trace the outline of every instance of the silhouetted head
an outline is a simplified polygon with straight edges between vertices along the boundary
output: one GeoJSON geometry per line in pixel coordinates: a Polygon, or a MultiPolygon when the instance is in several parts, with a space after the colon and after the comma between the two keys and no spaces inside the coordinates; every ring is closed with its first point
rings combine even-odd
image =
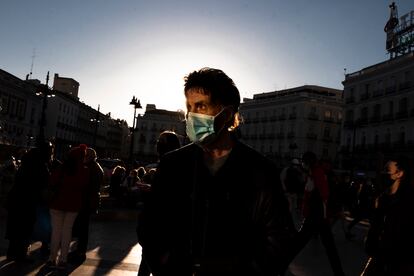
{"type": "Polygon", "coordinates": [[[400,180],[403,186],[412,186],[413,184],[412,173],[413,166],[412,168],[412,163],[411,159],[405,156],[397,156],[389,159],[385,166],[384,171],[387,176],[391,181],[400,180]]]}
{"type": "Polygon", "coordinates": [[[180,148],[180,142],[176,133],[171,131],[165,131],[160,134],[156,145],[158,156],[161,157],[166,153],[174,150],[180,148]]]}
{"type": "Polygon", "coordinates": [[[314,152],[308,151],[304,153],[302,157],[302,164],[304,168],[309,168],[317,164],[318,160],[316,154],[314,152]]]}
{"type": "Polygon", "coordinates": [[[85,159],[85,163],[95,162],[97,160],[97,156],[96,151],[92,148],[87,148],[86,153],[85,159]]]}
{"type": "Polygon", "coordinates": [[[74,147],[71,148],[66,159],[63,164],[65,170],[71,174],[74,174],[79,167],[82,166],[86,155],[87,146],[85,144],[81,144],[81,145],[74,147]]]}

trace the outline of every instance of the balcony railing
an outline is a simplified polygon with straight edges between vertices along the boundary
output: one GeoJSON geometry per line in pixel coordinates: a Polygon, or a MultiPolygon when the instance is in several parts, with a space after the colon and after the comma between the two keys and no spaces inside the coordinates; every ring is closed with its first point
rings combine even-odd
{"type": "Polygon", "coordinates": [[[332,140],[333,140],[331,136],[323,136],[322,139],[324,142],[332,142],[332,140]]]}
{"type": "Polygon", "coordinates": [[[311,120],[318,120],[318,118],[319,118],[317,114],[313,113],[311,113],[308,115],[308,119],[311,120]]]}
{"type": "Polygon", "coordinates": [[[393,116],[394,117],[392,113],[391,114],[387,114],[382,117],[383,122],[384,121],[388,121],[393,120],[393,116]]]}
{"type": "Polygon", "coordinates": [[[400,83],[399,88],[400,91],[403,91],[409,89],[411,86],[411,82],[409,81],[405,81],[407,82],[400,83]]]}
{"type": "Polygon", "coordinates": [[[356,121],[356,124],[359,125],[367,124],[368,122],[368,118],[364,118],[366,117],[362,118],[361,118],[356,121]]]}
{"type": "Polygon", "coordinates": [[[294,138],[295,137],[295,133],[293,132],[288,132],[287,134],[287,138],[294,138]]]}
{"type": "Polygon", "coordinates": [[[385,90],[385,94],[391,94],[395,92],[396,92],[396,87],[395,85],[393,86],[387,87],[385,90]]]}
{"type": "Polygon", "coordinates": [[[346,104],[350,103],[354,103],[355,101],[355,97],[348,97],[346,98],[345,99],[345,103],[348,103],[346,104]]]}
{"type": "Polygon", "coordinates": [[[373,95],[371,96],[376,97],[383,96],[384,92],[384,90],[382,89],[377,90],[373,91],[373,95]]]}
{"type": "Polygon", "coordinates": [[[408,111],[406,110],[402,111],[397,112],[396,117],[396,119],[403,119],[408,117],[408,111]]]}
{"type": "Polygon", "coordinates": [[[351,128],[353,127],[355,123],[354,122],[353,120],[348,120],[344,121],[344,127],[351,128]]]}
{"type": "Polygon", "coordinates": [[[297,118],[297,114],[293,113],[292,113],[290,114],[289,115],[289,119],[296,119],[297,118]]]}
{"type": "Polygon", "coordinates": [[[380,121],[381,120],[381,116],[379,115],[375,115],[374,117],[373,115],[370,119],[371,124],[372,123],[376,123],[380,121]]]}
{"type": "Polygon", "coordinates": [[[334,122],[334,119],[331,117],[324,117],[323,121],[324,120],[326,122],[330,122],[330,123],[334,122]]]}
{"type": "Polygon", "coordinates": [[[366,100],[370,97],[369,93],[363,93],[362,95],[361,93],[360,99],[361,101],[366,100]]]}
{"type": "Polygon", "coordinates": [[[280,115],[279,115],[278,119],[279,117],[279,120],[286,120],[286,115],[284,114],[280,115]]]}

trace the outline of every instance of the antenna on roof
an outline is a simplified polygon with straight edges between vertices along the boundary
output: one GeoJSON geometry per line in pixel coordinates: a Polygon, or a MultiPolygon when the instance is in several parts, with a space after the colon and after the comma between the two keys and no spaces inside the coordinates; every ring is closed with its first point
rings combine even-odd
{"type": "Polygon", "coordinates": [[[33,71],[34,61],[34,60],[36,56],[36,50],[37,49],[33,48],[33,53],[31,58],[32,58],[30,70],[30,72],[27,78],[27,79],[31,79],[33,71]]]}

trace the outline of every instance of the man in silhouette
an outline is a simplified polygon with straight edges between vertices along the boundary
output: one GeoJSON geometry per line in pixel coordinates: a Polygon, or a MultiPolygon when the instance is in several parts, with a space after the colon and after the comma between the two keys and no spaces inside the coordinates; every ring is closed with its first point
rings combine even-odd
{"type": "Polygon", "coordinates": [[[166,154],[161,159],[152,187],[151,198],[145,208],[142,221],[138,229],[139,240],[144,249],[144,253],[153,275],[239,275],[280,275],[286,266],[285,250],[288,246],[294,229],[287,203],[282,190],[276,168],[271,162],[254,150],[239,141],[236,132],[239,122],[238,110],[240,102],[239,91],[231,79],[220,69],[204,68],[189,74],[186,78],[184,90],[187,107],[186,133],[192,143],[177,150],[166,154]]]}

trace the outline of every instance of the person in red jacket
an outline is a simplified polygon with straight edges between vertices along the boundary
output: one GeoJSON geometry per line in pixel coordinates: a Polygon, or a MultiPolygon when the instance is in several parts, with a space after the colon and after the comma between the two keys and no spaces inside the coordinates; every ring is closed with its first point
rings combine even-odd
{"type": "Polygon", "coordinates": [[[295,240],[292,259],[301,251],[315,234],[319,234],[321,238],[322,243],[325,248],[330,263],[335,276],[344,275],[341,263],[332,233],[330,223],[327,216],[327,204],[329,196],[329,188],[326,174],[323,168],[319,165],[315,153],[309,151],[304,153],[302,157],[302,165],[307,175],[304,194],[303,205],[303,214],[304,220],[302,226],[297,235],[295,240]]]}
{"type": "Polygon", "coordinates": [[[50,204],[50,210],[52,225],[51,252],[48,263],[49,266],[56,266],[65,270],[67,263],[67,257],[72,235],[72,229],[75,219],[82,207],[82,201],[89,179],[89,171],[83,162],[85,157],[87,146],[82,144],[80,146],[72,148],[69,153],[67,158],[60,169],[55,172],[51,177],[50,185],[55,188],[56,193],[50,204]],[[60,256],[57,255],[60,248],[60,256]]]}

